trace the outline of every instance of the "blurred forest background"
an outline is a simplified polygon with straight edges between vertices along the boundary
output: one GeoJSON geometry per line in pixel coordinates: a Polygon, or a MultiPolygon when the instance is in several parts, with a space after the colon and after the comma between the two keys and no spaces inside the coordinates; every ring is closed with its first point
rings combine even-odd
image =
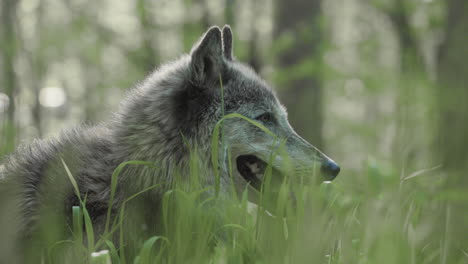
{"type": "MultiPolygon", "coordinates": [[[[61,129],[82,123],[96,123],[109,117],[126,91],[159,65],[190,51],[191,46],[209,26],[230,24],[234,32],[234,52],[238,59],[248,63],[275,88],[288,110],[291,123],[301,135],[328,154],[342,166],[342,173],[337,181],[352,184],[360,177],[366,177],[364,171],[376,169],[399,180],[410,175],[427,174],[419,180],[429,189],[448,188],[452,198],[440,208],[441,226],[455,224],[454,235],[468,234],[467,229],[466,202],[468,179],[465,172],[468,167],[468,0],[177,0],[94,1],[84,0],[2,0],[0,7],[0,157],[10,152],[21,142],[57,134],[61,129]]],[[[451,246],[454,250],[467,249],[465,245],[451,246]]]]}

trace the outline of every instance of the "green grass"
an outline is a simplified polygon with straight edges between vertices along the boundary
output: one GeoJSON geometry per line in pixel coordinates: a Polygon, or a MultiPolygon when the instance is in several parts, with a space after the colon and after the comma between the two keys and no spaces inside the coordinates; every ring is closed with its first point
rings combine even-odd
{"type": "MultiPolygon", "coordinates": [[[[445,183],[446,176],[440,168],[432,168],[402,175],[380,167],[374,163],[363,165],[361,171],[347,171],[345,167],[337,180],[331,183],[301,185],[301,177],[310,177],[310,175],[287,175],[280,188],[271,185],[272,169],[266,169],[266,180],[261,193],[247,189],[239,195],[234,192],[220,194],[219,180],[215,181],[215,186],[207,186],[201,183],[206,173],[198,163],[200,157],[192,155],[190,165],[190,182],[180,180],[162,196],[162,228],[160,233],[148,234],[148,238],[129,246],[124,221],[133,211],[126,210],[132,207],[135,198],[162,185],[151,186],[125,199],[117,215],[108,211],[103,233],[94,233],[93,224],[89,213],[86,209],[86,197],[79,197],[81,206],[70,208],[73,222],[69,229],[72,235],[69,240],[61,240],[54,236],[58,223],[53,221],[42,226],[42,235],[37,238],[39,243],[47,239],[46,248],[39,248],[28,259],[32,263],[63,263],[64,258],[70,263],[130,263],[134,264],[157,263],[367,263],[467,263],[468,243],[456,239],[457,226],[450,226],[456,214],[450,205],[455,201],[466,203],[467,199],[462,189],[449,189],[445,183]],[[249,203],[249,191],[258,195],[257,204],[249,203]],[[128,252],[130,246],[136,247],[136,251],[128,252]],[[290,190],[294,192],[295,200],[291,199],[290,190]]],[[[140,161],[128,161],[117,167],[112,176],[109,206],[111,208],[117,189],[117,180],[124,166],[155,166],[151,163],[140,161]]],[[[73,176],[66,164],[62,161],[63,168],[78,197],[80,192],[73,176]]],[[[240,118],[261,128],[267,134],[272,133],[254,121],[236,114],[230,114],[223,119],[240,118]]],[[[461,212],[462,218],[457,222],[461,227],[466,226],[467,212],[461,212]]],[[[215,128],[213,142],[218,142],[221,120],[215,128]]],[[[212,159],[216,177],[220,177],[217,159],[212,159]]],[[[218,157],[218,145],[213,143],[212,156],[218,157]]],[[[280,148],[276,153],[283,153],[280,148]]]]}
{"type": "MultiPolygon", "coordinates": [[[[459,192],[445,188],[438,169],[425,170],[401,176],[373,165],[363,166],[362,172],[353,174],[343,171],[337,181],[330,183],[303,185],[299,179],[305,175],[291,175],[284,180],[281,188],[271,188],[266,184],[262,193],[258,193],[258,204],[252,204],[248,200],[250,190],[246,190],[239,196],[234,193],[219,195],[219,186],[205,186],[201,183],[204,173],[197,164],[198,157],[193,157],[190,170],[190,183],[181,181],[163,195],[162,211],[164,230],[139,244],[137,254],[133,259],[128,259],[124,220],[128,216],[124,210],[132,204],[132,200],[147,191],[160,186],[152,186],[130,197],[124,202],[119,214],[112,217],[109,210],[104,233],[99,236],[93,233],[92,223],[86,208],[86,198],[80,198],[81,206],[73,209],[73,240],[57,243],[72,243],[74,249],[79,251],[77,263],[89,261],[93,263],[198,263],[441,263],[466,263],[466,248],[458,248],[460,254],[448,256],[447,251],[454,245],[447,224],[451,212],[448,203],[451,199],[460,199],[459,192]],[[109,252],[92,257],[92,253],[106,249],[109,252]],[[119,248],[111,240],[116,234],[119,238],[119,248]],[[290,190],[294,190],[296,200],[290,199],[290,190]]],[[[117,187],[117,178],[124,166],[149,166],[147,162],[132,161],[121,164],[112,175],[110,207],[117,187]]],[[[53,252],[60,252],[55,242],[54,250],[46,249],[50,256],[44,257],[47,263],[54,263],[53,252]]],[[[258,126],[255,121],[233,114],[224,118],[241,118],[258,126]]],[[[64,163],[69,178],[79,193],[73,177],[64,163]]],[[[215,129],[214,142],[218,142],[219,122],[215,129]]],[[[213,144],[212,155],[218,156],[217,144],[213,144]]],[[[272,177],[271,170],[266,170],[266,182],[272,177]]]]}
{"type": "MultiPolygon", "coordinates": [[[[275,198],[268,196],[268,204],[263,198],[257,207],[248,202],[247,190],[241,197],[208,195],[215,193],[199,187],[188,188],[182,184],[165,193],[163,206],[164,232],[153,236],[142,243],[139,253],[131,263],[337,263],[464,263],[462,254],[459,259],[446,259],[445,251],[449,240],[447,228],[443,223],[450,213],[442,193],[449,190],[429,190],[421,183],[434,175],[420,175],[420,181],[401,180],[393,175],[386,175],[375,168],[369,168],[365,177],[357,177],[354,184],[333,183],[307,186],[295,186],[285,183],[275,198]],[[294,206],[288,194],[289,187],[295,189],[297,200],[294,206]],[[367,182],[358,182],[364,178],[369,178],[367,182]]],[[[92,252],[107,249],[112,263],[125,263],[125,247],[117,248],[106,238],[112,236],[104,234],[100,239],[88,234],[88,242],[84,249],[83,258],[90,256],[92,252]]],[[[81,243],[81,235],[74,231],[74,243],[81,243]]],[[[110,229],[115,231],[122,222],[119,218],[110,229]]],[[[125,245],[125,238],[121,237],[120,245],[125,245]]],[[[85,227],[91,223],[84,217],[85,227]]],[[[86,213],[84,203],[81,208],[86,213]]],[[[118,232],[124,233],[120,226],[118,232]]],[[[96,261],[91,263],[105,263],[96,261]]]]}

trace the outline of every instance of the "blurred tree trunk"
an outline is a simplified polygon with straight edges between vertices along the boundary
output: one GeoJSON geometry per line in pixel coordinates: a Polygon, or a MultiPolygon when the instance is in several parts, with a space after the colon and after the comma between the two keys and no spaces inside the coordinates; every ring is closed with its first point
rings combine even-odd
{"type": "MultiPolygon", "coordinates": [[[[445,28],[445,37],[439,50],[438,63],[438,97],[439,109],[438,140],[435,153],[441,159],[448,176],[447,183],[449,189],[457,190],[466,198],[468,183],[467,171],[468,167],[468,43],[468,0],[447,0],[447,20],[445,28]]],[[[461,263],[467,260],[461,250],[466,250],[468,229],[466,219],[468,219],[468,210],[465,199],[459,199],[452,199],[447,210],[446,230],[447,240],[451,242],[445,245],[447,252],[443,257],[442,263],[461,263]]]]}
{"type": "Polygon", "coordinates": [[[234,22],[235,17],[234,16],[234,0],[225,0],[225,18],[226,24],[227,24],[232,26],[234,22]]]}
{"type": "Polygon", "coordinates": [[[313,144],[319,148],[323,148],[323,137],[322,133],[323,121],[323,96],[321,75],[323,35],[321,21],[321,1],[317,0],[306,1],[298,0],[277,0],[275,8],[276,23],[274,31],[274,37],[280,46],[277,56],[279,65],[278,74],[281,76],[278,81],[280,96],[288,109],[290,121],[297,132],[307,139],[313,144]]]}
{"type": "MultiPolygon", "coordinates": [[[[185,14],[183,23],[182,28],[182,35],[184,46],[184,51],[189,53],[194,43],[199,40],[200,34],[206,30],[205,23],[207,23],[206,18],[202,18],[205,20],[200,23],[200,21],[194,19],[191,12],[193,8],[194,2],[185,0],[185,4],[184,9],[185,14]]],[[[199,5],[205,8],[204,3],[197,0],[199,5]]],[[[207,11],[202,11],[205,12],[207,11]]]]}
{"type": "Polygon", "coordinates": [[[205,31],[211,26],[210,19],[210,13],[208,9],[208,7],[207,0],[196,0],[200,5],[202,8],[202,12],[203,14],[201,19],[201,23],[204,31],[205,31]]]}
{"type": "Polygon", "coordinates": [[[33,87],[34,99],[34,103],[32,107],[32,113],[33,123],[37,130],[38,136],[42,137],[43,133],[42,128],[42,108],[39,101],[39,95],[40,91],[43,81],[44,76],[46,73],[46,67],[44,61],[44,48],[42,34],[42,29],[44,28],[44,24],[43,20],[44,16],[44,0],[39,0],[36,13],[37,13],[37,21],[35,27],[35,42],[34,53],[29,54],[31,63],[32,70],[32,74],[31,78],[32,80],[31,87],[33,87]]]}
{"type": "Polygon", "coordinates": [[[389,12],[389,16],[394,26],[398,36],[399,43],[401,54],[400,60],[401,68],[401,73],[411,72],[418,69],[414,69],[413,66],[417,66],[420,69],[423,65],[423,60],[418,48],[418,44],[416,39],[412,31],[410,23],[409,12],[405,4],[404,0],[395,0],[393,8],[389,12]]]}
{"type": "MultiPolygon", "coordinates": [[[[468,15],[468,2],[464,0],[448,0],[448,20],[447,22],[444,41],[440,47],[438,61],[439,104],[440,108],[439,138],[440,142],[440,151],[445,167],[455,169],[468,166],[468,133],[467,135],[468,121],[468,15]]],[[[464,181],[468,184],[468,177],[464,177],[464,181]]]]}
{"type": "Polygon", "coordinates": [[[255,72],[259,73],[261,69],[262,66],[260,50],[259,52],[258,47],[258,36],[259,34],[257,30],[257,25],[258,25],[257,21],[258,13],[261,12],[260,7],[261,9],[261,4],[260,0],[253,0],[251,4],[252,4],[252,10],[253,15],[251,17],[251,35],[248,46],[248,53],[249,51],[248,60],[248,64],[253,68],[255,72]]]}
{"type": "Polygon", "coordinates": [[[7,116],[4,128],[3,126],[5,135],[2,139],[6,141],[2,144],[3,152],[8,152],[14,149],[16,142],[16,129],[15,110],[16,112],[15,98],[18,88],[17,77],[15,71],[15,60],[17,52],[17,47],[18,41],[15,30],[16,12],[19,1],[17,0],[3,0],[1,6],[1,39],[0,45],[1,51],[1,56],[3,60],[2,64],[2,75],[4,82],[2,85],[5,92],[9,99],[9,106],[7,110],[7,116]]]}
{"type": "Polygon", "coordinates": [[[424,59],[418,46],[418,42],[410,24],[410,12],[405,4],[404,0],[394,0],[393,4],[387,12],[388,17],[392,23],[397,34],[400,51],[400,69],[396,103],[396,132],[393,144],[393,159],[395,164],[401,169],[408,166],[414,165],[414,159],[416,158],[418,147],[418,139],[414,136],[422,134],[420,122],[424,121],[417,118],[419,104],[428,102],[421,102],[422,97],[420,93],[429,92],[420,90],[420,81],[427,78],[424,65],[424,59]]]}
{"type": "Polygon", "coordinates": [[[150,72],[156,67],[158,59],[156,58],[158,57],[153,47],[153,40],[154,34],[152,34],[154,25],[153,21],[151,18],[151,14],[147,13],[149,9],[147,5],[148,0],[138,0],[136,3],[137,16],[139,19],[143,34],[142,39],[143,37],[143,56],[141,56],[144,69],[146,73],[150,72]]]}

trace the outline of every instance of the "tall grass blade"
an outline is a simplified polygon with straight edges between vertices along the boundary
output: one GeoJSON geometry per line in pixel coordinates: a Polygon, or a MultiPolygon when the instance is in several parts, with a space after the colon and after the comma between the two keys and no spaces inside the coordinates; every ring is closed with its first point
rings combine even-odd
{"type": "Polygon", "coordinates": [[[127,166],[130,165],[144,165],[150,167],[155,167],[154,163],[143,161],[138,161],[132,160],[134,161],[127,161],[120,164],[114,171],[111,177],[111,190],[108,209],[107,214],[105,228],[104,234],[108,233],[112,208],[114,200],[118,182],[118,177],[123,169],[127,166]]]}
{"type": "Polygon", "coordinates": [[[138,260],[135,261],[135,264],[148,264],[153,263],[151,260],[151,254],[153,246],[158,240],[163,240],[169,243],[168,239],[166,237],[160,236],[154,236],[145,241],[141,249],[138,260]]]}
{"type": "Polygon", "coordinates": [[[111,241],[107,240],[106,239],[105,243],[109,249],[110,251],[110,255],[112,264],[120,264],[120,261],[119,256],[117,250],[115,246],[111,241]]]}
{"type": "Polygon", "coordinates": [[[95,242],[93,225],[89,214],[85,207],[85,205],[86,204],[82,203],[83,213],[84,218],[84,222],[86,233],[88,249],[91,253],[92,252],[95,250],[95,242]]]}
{"type": "Polygon", "coordinates": [[[78,243],[83,243],[83,214],[81,209],[80,206],[73,206],[72,209],[73,232],[75,239],[78,243]]]}
{"type": "Polygon", "coordinates": [[[66,173],[74,189],[76,195],[79,200],[82,201],[81,198],[81,193],[80,193],[78,185],[76,181],[70,171],[68,167],[63,159],[64,158],[60,158],[63,165],[66,171],[66,173]]]}

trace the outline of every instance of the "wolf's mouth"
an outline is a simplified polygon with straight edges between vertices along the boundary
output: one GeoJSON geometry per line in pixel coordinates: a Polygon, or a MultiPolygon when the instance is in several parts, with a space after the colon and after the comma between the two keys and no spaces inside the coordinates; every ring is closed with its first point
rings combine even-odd
{"type": "Polygon", "coordinates": [[[264,174],[265,170],[268,164],[254,155],[242,155],[237,157],[236,161],[237,165],[237,169],[243,178],[251,185],[256,189],[260,191],[262,182],[262,178],[264,174]]]}

